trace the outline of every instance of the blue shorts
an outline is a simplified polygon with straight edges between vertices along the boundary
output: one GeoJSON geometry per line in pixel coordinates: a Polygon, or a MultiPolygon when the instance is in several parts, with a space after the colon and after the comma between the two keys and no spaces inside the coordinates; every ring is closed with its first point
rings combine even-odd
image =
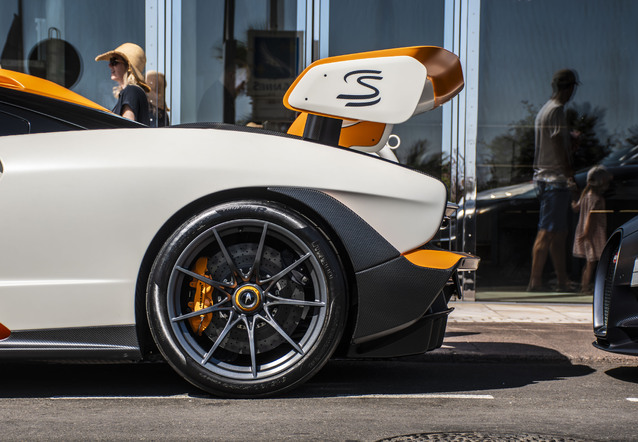
{"type": "Polygon", "coordinates": [[[538,197],[540,201],[540,209],[538,229],[553,232],[568,231],[568,217],[571,200],[571,194],[566,183],[556,183],[537,181],[535,183],[538,197]]]}

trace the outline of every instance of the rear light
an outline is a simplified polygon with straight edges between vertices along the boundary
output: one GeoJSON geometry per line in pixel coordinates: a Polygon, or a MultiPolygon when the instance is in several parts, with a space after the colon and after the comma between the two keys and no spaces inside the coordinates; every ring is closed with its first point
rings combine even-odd
{"type": "Polygon", "coordinates": [[[11,332],[8,328],[1,323],[0,324],[0,340],[2,340],[7,338],[10,336],[11,332]]]}

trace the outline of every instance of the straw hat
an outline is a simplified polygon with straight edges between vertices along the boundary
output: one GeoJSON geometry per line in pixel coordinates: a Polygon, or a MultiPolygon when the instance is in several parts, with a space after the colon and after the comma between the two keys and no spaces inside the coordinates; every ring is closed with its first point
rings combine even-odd
{"type": "Polygon", "coordinates": [[[146,84],[143,73],[146,65],[146,57],[143,49],[139,46],[133,43],[124,43],[115,49],[107,52],[96,57],[95,61],[109,60],[116,55],[122,58],[127,62],[129,71],[133,74],[138,83],[146,92],[150,91],[150,87],[146,84]]]}

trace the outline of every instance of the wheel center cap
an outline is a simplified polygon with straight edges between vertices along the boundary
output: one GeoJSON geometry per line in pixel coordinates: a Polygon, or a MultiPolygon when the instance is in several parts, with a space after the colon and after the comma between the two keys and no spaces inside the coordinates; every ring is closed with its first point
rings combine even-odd
{"type": "Polygon", "coordinates": [[[256,310],[260,307],[262,298],[261,292],[259,288],[253,285],[244,285],[238,289],[235,293],[233,298],[235,307],[244,312],[252,312],[256,310]]]}

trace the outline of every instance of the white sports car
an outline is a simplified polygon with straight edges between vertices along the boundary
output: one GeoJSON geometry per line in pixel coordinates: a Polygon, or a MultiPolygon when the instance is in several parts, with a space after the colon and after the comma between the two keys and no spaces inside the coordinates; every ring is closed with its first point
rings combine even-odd
{"type": "Polygon", "coordinates": [[[303,72],[285,96],[284,105],[301,113],[288,134],[212,123],[149,129],[114,115],[94,103],[48,81],[0,69],[0,360],[144,360],[162,357],[187,380],[212,394],[229,397],[257,397],[281,393],[312,377],[332,355],[355,358],[402,356],[441,347],[452,294],[460,292],[456,272],[476,269],[478,258],[462,253],[439,250],[429,245],[446,213],[447,188],[441,181],[396,163],[386,145],[393,125],[442,104],[463,89],[459,58],[439,47],[412,47],[329,58],[314,63],[303,72]]]}

